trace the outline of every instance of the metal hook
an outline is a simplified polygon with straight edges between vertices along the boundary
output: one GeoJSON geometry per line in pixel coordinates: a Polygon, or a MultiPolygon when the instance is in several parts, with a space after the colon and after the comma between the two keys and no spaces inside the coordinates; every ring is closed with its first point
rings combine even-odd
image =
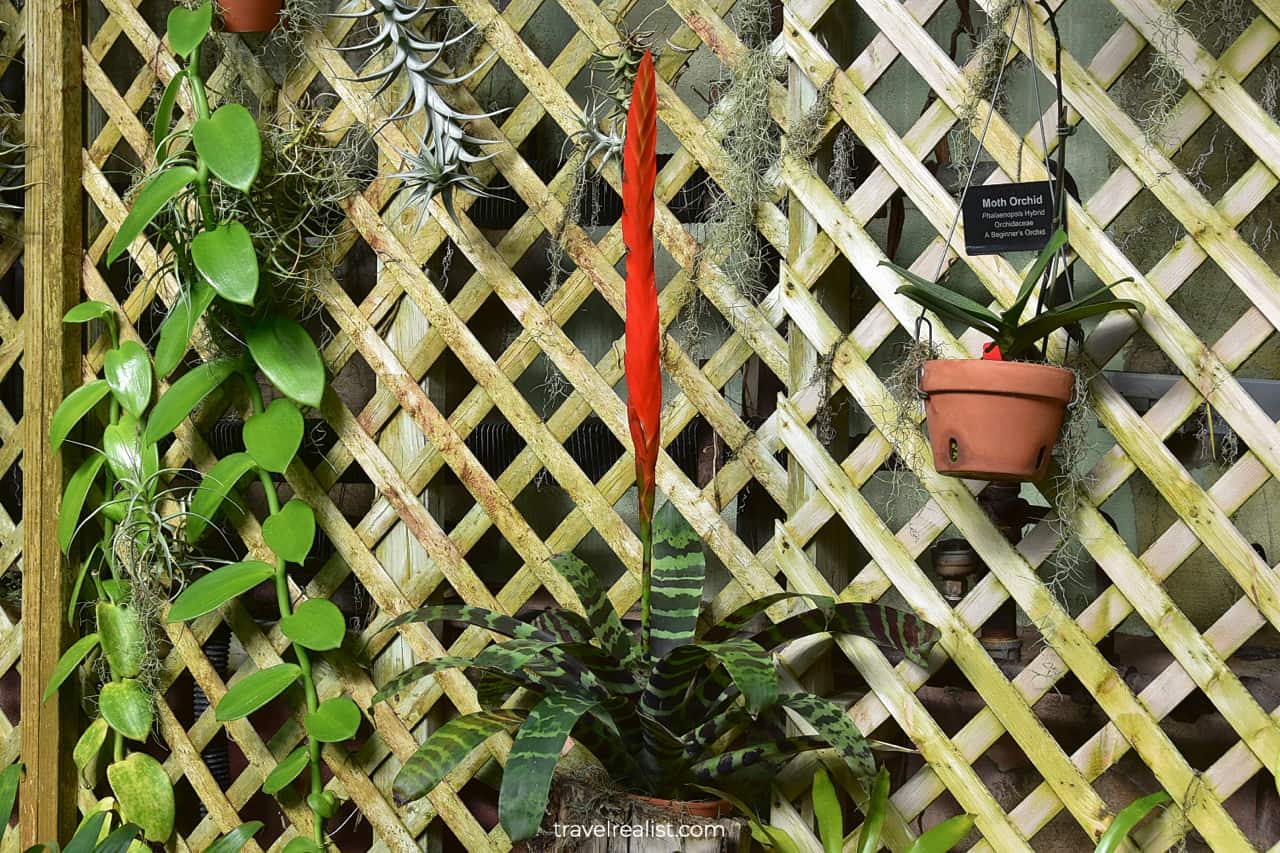
{"type": "MultiPolygon", "coordinates": [[[[915,320],[914,338],[918,343],[921,339],[921,331],[922,325],[927,327],[928,343],[927,342],[928,353],[932,354],[934,349],[932,324],[922,312],[915,320]]],[[[923,363],[916,367],[915,384],[915,391],[917,398],[923,400],[928,398],[928,393],[924,391],[921,384],[923,379],[923,363]]]]}

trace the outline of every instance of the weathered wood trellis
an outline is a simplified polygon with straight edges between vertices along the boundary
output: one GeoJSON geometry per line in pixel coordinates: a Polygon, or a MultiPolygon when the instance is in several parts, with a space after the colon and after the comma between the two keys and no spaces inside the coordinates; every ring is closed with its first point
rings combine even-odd
{"type": "MultiPolygon", "coordinates": [[[[845,199],[784,145],[780,196],[756,209],[758,233],[783,256],[779,278],[758,305],[742,299],[667,205],[697,170],[724,179],[726,114],[686,103],[670,83],[698,47],[731,69],[745,48],[727,21],[733,0],[668,0],[683,23],[658,62],[660,118],[678,146],[659,174],[657,236],[678,269],[660,293],[664,325],[700,290],[733,329],[718,350],[700,364],[668,333],[664,365],[678,392],[665,413],[666,443],[697,416],[708,422],[731,453],[701,488],[664,453],[658,487],[701,532],[732,578],[713,602],[717,612],[785,587],[873,601],[892,589],[944,633],[931,670],[890,662],[871,644],[846,637],[835,644],[872,686],[849,712],[865,732],[896,723],[928,763],[894,793],[886,843],[903,850],[922,811],[946,791],[977,818],[981,851],[1033,850],[1037,832],[1064,809],[1094,839],[1114,814],[1091,782],[1133,749],[1175,803],[1138,835],[1136,850],[1165,850],[1190,826],[1223,851],[1254,849],[1223,803],[1257,772],[1271,773],[1280,761],[1280,710],[1259,706],[1226,661],[1264,625],[1280,626],[1280,579],[1236,527],[1231,515],[1280,471],[1280,431],[1232,374],[1280,327],[1280,278],[1235,229],[1280,183],[1280,126],[1241,84],[1280,45],[1280,2],[1255,0],[1256,18],[1217,59],[1181,28],[1170,37],[1159,0],[1112,0],[1119,24],[1088,64],[1066,53],[1061,64],[1071,124],[1086,123],[1114,153],[1110,179],[1069,211],[1073,250],[1101,278],[1149,307],[1139,324],[1183,378],[1142,417],[1100,376],[1089,386],[1093,405],[1116,443],[1099,461],[1075,527],[1110,584],[1074,619],[1036,573],[1060,540],[1048,521],[1012,547],[981,510],[972,485],[936,476],[925,453],[908,456],[931,499],[907,524],[892,530],[860,490],[893,453],[878,429],[835,459],[811,428],[829,381],[883,429],[889,394],[870,362],[877,349],[916,318],[866,226],[899,189],[936,233],[946,234],[957,203],[922,162],[954,126],[976,70],[956,65],[925,27],[944,0],[786,0],[777,47],[815,88],[831,82],[826,131],[846,124],[878,164],[845,199]],[[1151,40],[1189,83],[1158,144],[1152,144],[1108,92],[1151,40]],[[1161,582],[1203,545],[1244,590],[1237,604],[1202,634],[1176,606],[1161,582]],[[1208,402],[1249,448],[1210,488],[1201,487],[1163,441],[1208,402]],[[1169,299],[1207,261],[1219,265],[1253,304],[1217,342],[1203,342],[1169,299]],[[1216,114],[1254,155],[1214,203],[1169,158],[1216,114]],[[1147,477],[1178,517],[1143,553],[1134,554],[1097,509],[1134,475],[1147,477]],[[1240,736],[1207,770],[1194,768],[1161,727],[1161,720],[1197,689],[1240,736]],[[1154,267],[1138,269],[1105,229],[1146,189],[1186,232],[1154,267]],[[1136,695],[1095,645],[1135,611],[1175,659],[1136,695]],[[992,570],[953,610],[915,561],[953,523],[992,570]],[[1111,721],[1070,752],[1040,723],[1032,707],[1070,673],[1111,721]],[[1044,649],[1012,679],[995,664],[974,633],[1010,596],[1044,635],[1044,649]],[[1008,734],[1044,780],[1011,810],[1003,809],[971,765],[1008,734]],[[866,94],[895,62],[907,62],[936,95],[906,133],[896,132],[866,94]],[[951,660],[986,703],[958,732],[946,733],[914,692],[951,660]],[[753,429],[724,389],[753,356],[788,386],[774,413],[753,429]],[[851,530],[871,558],[836,590],[805,549],[832,519],[851,530]],[[850,326],[832,321],[813,288],[834,263],[847,263],[877,301],[850,326]],[[765,491],[785,511],[762,548],[750,548],[721,513],[748,486],[765,491]],[[849,67],[840,67],[813,30],[832,9],[878,31],[849,67]],[[797,344],[831,356],[832,373],[819,379],[788,367],[797,344]],[[814,239],[796,242],[790,220],[802,209],[818,226],[814,239]]],[[[629,455],[593,481],[562,445],[590,415],[627,446],[620,342],[594,364],[562,328],[594,293],[622,316],[621,232],[614,222],[597,238],[566,217],[573,166],[544,182],[522,152],[543,121],[573,134],[582,113],[568,89],[597,51],[616,43],[633,0],[557,0],[577,31],[548,63],[521,36],[546,0],[456,0],[503,67],[527,92],[514,108],[473,131],[503,143],[479,176],[510,185],[529,210],[498,238],[473,225],[464,196],[455,222],[438,203],[421,229],[396,200],[398,152],[414,147],[339,51],[353,24],[337,19],[305,39],[305,54],[273,97],[287,111],[315,90],[335,92],[322,130],[334,140],[357,123],[376,131],[381,174],[346,205],[351,227],[337,256],[370,250],[380,262],[358,301],[332,276],[318,282],[326,324],[337,332],[323,350],[332,376],[361,361],[377,375],[377,391],[358,407],[330,391],[320,413],[338,438],[314,467],[295,461],[286,478],[313,507],[334,553],[296,596],[330,596],[353,576],[377,608],[363,632],[370,658],[474,653],[492,638],[474,627],[453,638],[413,625],[395,641],[377,627],[446,586],[467,602],[514,613],[539,591],[572,605],[573,595],[545,561],[596,533],[627,569],[610,593],[623,608],[637,601],[640,543],[616,507],[635,479],[629,455]],[[575,269],[545,303],[514,269],[537,242],[558,229],[575,269]],[[525,445],[504,470],[487,470],[465,441],[484,419],[511,423],[525,445]],[[514,384],[543,355],[571,382],[574,391],[545,419],[514,384]],[[574,504],[549,532],[534,529],[516,503],[544,469],[574,504]],[[470,552],[494,529],[522,564],[496,588],[482,580],[470,552]],[[495,353],[469,325],[484,306],[501,304],[521,329],[495,353]],[[332,495],[350,470],[363,471],[378,495],[362,518],[349,519],[332,495]],[[447,409],[419,384],[446,357],[471,378],[447,409]],[[449,522],[419,496],[447,477],[461,483],[470,509],[449,522]],[[449,244],[470,264],[471,276],[448,290],[427,263],[449,244]]],[[[50,793],[70,790],[68,703],[37,701],[61,646],[65,588],[54,529],[61,464],[47,452],[47,418],[66,387],[100,371],[104,343],[65,336],[58,318],[84,295],[118,306],[130,337],[154,299],[172,299],[173,282],[121,291],[110,283],[102,255],[126,209],[111,160],[149,162],[148,102],[175,71],[155,3],[104,0],[94,16],[79,2],[0,0],[0,74],[25,51],[29,191],[24,244],[8,234],[0,245],[0,273],[24,258],[25,300],[0,299],[0,379],[21,368],[27,391],[21,413],[0,404],[0,477],[21,464],[26,488],[21,520],[0,511],[0,571],[24,570],[23,623],[0,616],[0,669],[23,671],[22,755],[29,769],[23,801],[24,847],[74,820],[73,804],[50,793]],[[81,100],[106,116],[100,127],[80,123],[81,100]]],[[[478,708],[472,684],[454,672],[411,696],[373,709],[371,734],[356,751],[326,747],[331,789],[360,809],[378,849],[415,850],[433,824],[473,851],[508,849],[500,830],[485,831],[458,792],[490,755],[502,762],[511,741],[497,737],[426,800],[400,809],[390,800],[387,770],[414,752],[426,717],[478,708]]],[[[171,779],[185,783],[206,811],[175,848],[198,851],[238,822],[269,771],[304,735],[297,719],[268,734],[241,719],[225,728],[249,764],[223,790],[199,756],[221,728],[209,710],[187,725],[162,701],[157,715],[171,779]]],[[[247,656],[228,681],[278,661],[286,641],[236,604],[187,626],[172,626],[162,688],[189,677],[215,702],[227,689],[201,645],[226,622],[247,656]]],[[[986,142],[999,171],[1033,181],[1045,177],[1040,126],[1019,132],[997,114],[986,142]]],[[[226,37],[211,91],[242,85],[264,97],[274,85],[238,37],[226,37]]],[[[213,406],[181,428],[164,464],[206,469],[216,460],[205,434],[221,412],[213,406]]],[[[367,706],[375,683],[353,657],[331,654],[320,675],[321,695],[345,691],[367,706]]],[[[950,256],[970,267],[997,303],[1011,302],[1020,274],[1004,259],[950,256]]],[[[1091,342],[1094,361],[1104,363],[1138,327],[1119,317],[1091,342]]],[[[490,69],[445,93],[454,107],[475,113],[490,69]]],[[[1051,77],[1055,54],[1042,9],[1035,9],[1035,62],[1051,77]]],[[[284,805],[285,833],[261,835],[277,850],[310,821],[303,805],[284,805]]],[[[978,336],[953,337],[935,323],[939,345],[950,354],[978,352],[978,336]]],[[[788,86],[780,80],[767,92],[775,121],[788,127],[788,86]]],[[[4,761],[18,757],[18,722],[0,719],[4,761]]],[[[946,248],[937,236],[912,264],[927,276],[946,248]]],[[[783,656],[799,677],[819,651],[810,643],[783,656]]],[[[248,516],[237,528],[250,552],[263,550],[258,522],[248,516]]],[[[142,280],[159,262],[151,247],[133,253],[142,280]]],[[[799,827],[798,812],[785,802],[775,815],[799,827]]],[[[1032,53],[1020,27],[1015,48],[1032,53]]],[[[1054,139],[1051,108],[1041,119],[1054,139]]]]}

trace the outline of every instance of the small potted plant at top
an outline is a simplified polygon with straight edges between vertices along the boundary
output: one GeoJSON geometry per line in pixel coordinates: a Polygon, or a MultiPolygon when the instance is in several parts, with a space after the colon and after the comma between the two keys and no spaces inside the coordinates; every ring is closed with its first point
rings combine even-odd
{"type": "Polygon", "coordinates": [[[1021,319],[1036,285],[1056,255],[1067,248],[1066,232],[1057,229],[1025,276],[1015,301],[1001,313],[892,263],[882,262],[910,282],[897,290],[944,320],[958,321],[991,337],[981,359],[934,359],[924,362],[917,388],[925,402],[929,437],[936,469],[946,475],[996,481],[1037,481],[1045,475],[1076,383],[1073,370],[1048,364],[1038,343],[1055,331],[1086,319],[1122,309],[1141,313],[1145,306],[1133,300],[1109,298],[1109,285],[1087,295],[1043,310],[1025,322],[1021,319]]]}
{"type": "Polygon", "coordinates": [[[222,30],[226,32],[239,33],[264,33],[273,30],[280,22],[283,5],[283,0],[216,0],[222,30]]]}
{"type": "MultiPolygon", "coordinates": [[[[501,778],[499,822],[512,841],[528,840],[540,830],[548,808],[553,777],[569,737],[603,764],[608,782],[590,793],[591,804],[559,802],[558,821],[577,814],[596,824],[606,814],[674,827],[700,812],[711,817],[727,815],[727,802],[697,802],[708,787],[753,800],[768,792],[767,778],[800,752],[829,748],[865,783],[875,778],[875,764],[869,745],[841,705],[810,693],[782,691],[771,650],[789,641],[827,632],[864,635],[922,665],[939,632],[909,612],[797,593],[776,593],[748,603],[705,631],[697,631],[706,571],[700,536],[670,502],[654,513],[661,404],[659,333],[653,238],[656,124],[656,91],[651,55],[644,54],[630,107],[624,162],[624,239],[628,247],[625,361],[630,429],[636,459],[642,556],[640,637],[625,628],[596,573],[573,555],[560,555],[551,562],[577,594],[584,614],[548,609],[526,620],[461,604],[429,605],[394,618],[386,627],[439,620],[476,626],[512,639],[489,646],[473,657],[441,657],[418,663],[383,686],[374,699],[383,702],[421,679],[448,669],[465,668],[482,676],[478,689],[484,709],[458,717],[437,728],[397,774],[392,791],[399,803],[425,797],[475,749],[496,733],[515,731],[515,740],[501,778]],[[813,605],[765,628],[753,628],[756,618],[777,603],[802,599],[813,605]],[[793,736],[786,733],[787,712],[804,721],[816,734],[793,736]]],[[[565,850],[636,850],[625,836],[601,847],[579,839],[565,850]]]]}

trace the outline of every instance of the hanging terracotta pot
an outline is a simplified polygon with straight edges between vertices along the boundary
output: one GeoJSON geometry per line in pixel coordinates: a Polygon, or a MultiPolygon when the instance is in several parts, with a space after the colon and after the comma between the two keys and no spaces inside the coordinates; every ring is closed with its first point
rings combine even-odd
{"type": "Polygon", "coordinates": [[[1035,481],[1046,473],[1074,387],[1074,375],[1069,370],[1042,364],[988,360],[936,360],[925,362],[920,384],[925,396],[928,430],[936,469],[945,475],[995,481],[1035,481]]]}
{"type": "Polygon", "coordinates": [[[217,0],[223,30],[227,32],[246,33],[267,32],[275,28],[279,21],[284,0],[217,0]]]}

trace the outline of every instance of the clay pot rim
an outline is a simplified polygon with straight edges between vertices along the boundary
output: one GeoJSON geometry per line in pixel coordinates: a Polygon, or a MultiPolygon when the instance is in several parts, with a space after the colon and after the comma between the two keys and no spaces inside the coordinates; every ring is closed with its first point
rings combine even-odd
{"type": "Polygon", "coordinates": [[[1015,362],[981,359],[938,359],[924,362],[920,388],[928,394],[945,393],[970,393],[1018,396],[1070,401],[1074,392],[1075,376],[1071,370],[1051,365],[1031,362],[1015,362]]]}
{"type": "Polygon", "coordinates": [[[676,815],[685,815],[716,819],[730,816],[732,812],[732,805],[725,799],[685,800],[677,800],[657,798],[639,794],[626,794],[630,798],[635,800],[676,815]]]}

